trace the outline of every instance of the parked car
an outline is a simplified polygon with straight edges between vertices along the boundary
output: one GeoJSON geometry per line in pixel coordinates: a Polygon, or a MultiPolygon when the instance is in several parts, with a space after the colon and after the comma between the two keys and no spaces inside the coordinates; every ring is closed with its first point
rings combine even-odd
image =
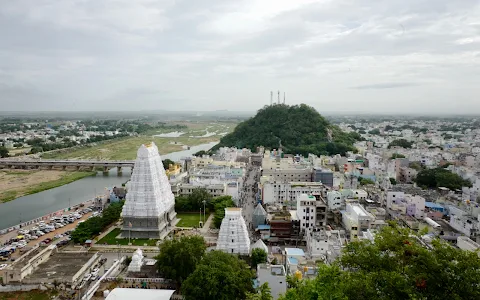
{"type": "Polygon", "coordinates": [[[58,241],[57,246],[61,247],[59,246],[62,246],[67,245],[69,241],[65,240],[63,240],[59,242],[58,241]]]}
{"type": "Polygon", "coordinates": [[[0,270],[2,270],[8,266],[7,264],[0,264],[0,270]]]}

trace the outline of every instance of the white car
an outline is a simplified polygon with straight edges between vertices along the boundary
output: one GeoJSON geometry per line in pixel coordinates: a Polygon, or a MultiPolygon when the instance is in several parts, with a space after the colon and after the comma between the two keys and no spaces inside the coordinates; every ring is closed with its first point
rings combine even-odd
{"type": "Polygon", "coordinates": [[[8,266],[7,264],[0,264],[0,270],[2,270],[8,266]]]}

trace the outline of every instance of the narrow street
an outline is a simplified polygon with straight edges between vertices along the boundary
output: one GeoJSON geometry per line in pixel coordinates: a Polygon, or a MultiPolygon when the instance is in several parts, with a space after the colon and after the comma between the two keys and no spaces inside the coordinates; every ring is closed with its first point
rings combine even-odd
{"type": "Polygon", "coordinates": [[[259,178],[260,168],[249,165],[247,169],[247,173],[243,187],[241,192],[240,201],[240,206],[242,209],[242,213],[246,223],[249,230],[253,230],[252,223],[252,218],[257,199],[256,201],[256,196],[255,198],[257,178],[259,178]]]}

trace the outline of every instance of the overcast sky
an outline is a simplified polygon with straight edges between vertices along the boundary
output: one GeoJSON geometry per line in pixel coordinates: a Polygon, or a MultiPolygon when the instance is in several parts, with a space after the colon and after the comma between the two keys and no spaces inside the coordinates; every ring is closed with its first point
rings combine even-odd
{"type": "Polygon", "coordinates": [[[209,0],[117,0],[0,0],[0,111],[23,110],[231,110],[254,111],[270,103],[270,90],[285,92],[287,104],[307,103],[320,111],[391,113],[417,112],[428,113],[480,113],[480,0],[323,0],[319,1],[301,0],[209,0]]]}

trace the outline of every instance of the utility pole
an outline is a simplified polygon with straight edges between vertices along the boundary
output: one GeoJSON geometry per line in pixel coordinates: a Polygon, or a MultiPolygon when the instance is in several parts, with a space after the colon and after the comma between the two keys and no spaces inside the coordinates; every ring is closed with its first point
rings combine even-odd
{"type": "Polygon", "coordinates": [[[278,98],[277,96],[278,100],[278,104],[280,104],[280,91],[278,91],[278,98]]]}
{"type": "Polygon", "coordinates": [[[270,103],[271,107],[273,104],[273,91],[271,91],[270,96],[271,96],[270,103]]]}

